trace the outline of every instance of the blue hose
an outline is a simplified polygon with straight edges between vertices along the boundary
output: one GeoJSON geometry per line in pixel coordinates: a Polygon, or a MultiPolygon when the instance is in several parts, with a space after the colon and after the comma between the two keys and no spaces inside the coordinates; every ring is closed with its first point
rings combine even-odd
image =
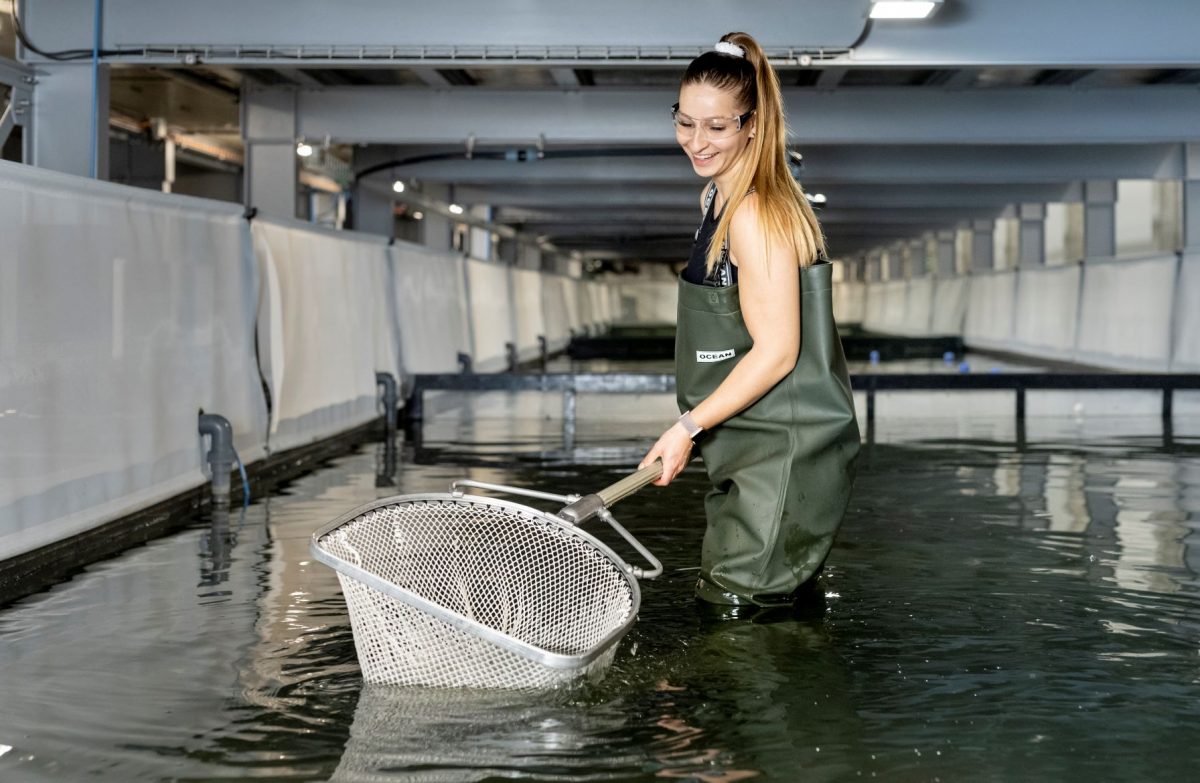
{"type": "Polygon", "coordinates": [[[98,102],[99,80],[99,54],[101,43],[102,0],[95,0],[94,43],[92,53],[92,79],[93,83],[90,161],[90,171],[93,178],[99,179],[99,153],[98,148],[99,140],[99,107],[98,102]]]}
{"type": "Polygon", "coordinates": [[[250,504],[251,495],[249,483],[246,471],[242,461],[234,449],[234,455],[238,468],[241,479],[243,483],[243,509],[247,508],[250,504]]]}

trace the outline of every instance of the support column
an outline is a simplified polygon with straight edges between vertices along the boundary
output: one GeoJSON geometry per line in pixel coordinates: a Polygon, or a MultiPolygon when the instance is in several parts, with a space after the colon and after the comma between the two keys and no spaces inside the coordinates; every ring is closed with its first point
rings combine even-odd
{"type": "Polygon", "coordinates": [[[888,250],[889,272],[888,279],[895,280],[903,280],[909,277],[909,273],[908,266],[905,262],[905,247],[904,243],[899,241],[892,244],[888,250]]]}
{"type": "Polygon", "coordinates": [[[28,162],[36,166],[66,173],[107,180],[109,172],[109,66],[100,66],[97,93],[93,96],[93,71],[90,64],[70,63],[39,63],[36,99],[32,105],[34,121],[32,131],[26,127],[27,138],[31,138],[31,144],[27,144],[28,162]],[[93,97],[95,100],[97,121],[93,124],[93,97]],[[95,172],[92,168],[93,153],[95,157],[95,172]]]}
{"type": "MultiPolygon", "coordinates": [[[[433,250],[442,251],[451,251],[452,222],[449,217],[432,210],[426,210],[423,219],[424,244],[433,250]]],[[[422,189],[422,194],[431,200],[443,202],[450,201],[450,186],[432,183],[426,183],[422,189]]]]}
{"type": "Polygon", "coordinates": [[[916,239],[911,239],[906,242],[908,252],[910,268],[910,273],[912,277],[923,277],[929,275],[931,270],[928,258],[927,247],[927,242],[923,239],[920,238],[916,239]]]}
{"type": "Polygon", "coordinates": [[[1182,206],[1183,216],[1182,246],[1193,252],[1200,251],[1200,143],[1185,143],[1185,167],[1182,191],[1183,202],[1182,206]]]}
{"type": "Polygon", "coordinates": [[[1084,259],[1107,258],[1116,256],[1115,209],[1117,193],[1116,180],[1089,180],[1084,183],[1083,191],[1084,209],[1084,259]]]}
{"type": "MultiPolygon", "coordinates": [[[[492,235],[489,229],[472,225],[469,230],[470,255],[481,260],[493,260],[493,254],[492,235]]],[[[490,222],[493,215],[493,211],[490,205],[482,204],[476,204],[468,208],[468,215],[475,219],[490,222]]]]}
{"type": "Polygon", "coordinates": [[[876,248],[868,252],[866,263],[866,281],[871,282],[882,281],[884,278],[884,271],[882,261],[882,252],[876,248]]]}
{"type": "Polygon", "coordinates": [[[956,230],[942,230],[936,232],[937,250],[936,268],[937,276],[941,278],[950,278],[956,275],[956,230]]]}
{"type": "Polygon", "coordinates": [[[282,89],[262,89],[254,87],[244,87],[242,93],[242,130],[245,146],[244,203],[267,215],[290,218],[297,217],[297,174],[296,100],[294,91],[282,89]]]}
{"type": "MultiPolygon", "coordinates": [[[[352,191],[352,223],[354,230],[380,235],[391,239],[395,234],[395,220],[394,203],[390,195],[394,180],[380,172],[357,183],[352,191]]],[[[389,145],[372,145],[364,148],[355,148],[353,156],[354,169],[360,171],[370,166],[396,159],[395,149],[389,145]]]]}
{"type": "Polygon", "coordinates": [[[1045,265],[1045,205],[1040,203],[1022,203],[1017,210],[1020,222],[1019,235],[1019,251],[1018,266],[1023,267],[1040,267],[1045,265]]]}
{"type": "Polygon", "coordinates": [[[995,268],[994,253],[994,239],[995,221],[990,219],[981,219],[971,221],[972,239],[972,263],[971,272],[986,272],[991,271],[995,268]]]}

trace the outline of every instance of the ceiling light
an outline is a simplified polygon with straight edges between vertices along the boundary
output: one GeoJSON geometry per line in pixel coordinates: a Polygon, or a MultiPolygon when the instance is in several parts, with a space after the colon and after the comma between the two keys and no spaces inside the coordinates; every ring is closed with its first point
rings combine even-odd
{"type": "Polygon", "coordinates": [[[464,209],[461,205],[455,204],[451,204],[447,207],[451,213],[456,215],[460,215],[464,213],[464,209]]]}
{"type": "Polygon", "coordinates": [[[942,0],[875,0],[870,11],[870,19],[924,19],[930,17],[942,4],[942,0]]]}
{"type": "Polygon", "coordinates": [[[818,204],[822,204],[826,203],[827,199],[825,194],[821,193],[811,194],[806,193],[805,195],[810,202],[818,204]]]}
{"type": "Polygon", "coordinates": [[[301,140],[297,145],[296,150],[296,154],[301,157],[310,157],[313,153],[313,147],[301,140]]]}
{"type": "Polygon", "coordinates": [[[404,183],[400,180],[396,180],[393,184],[393,191],[397,193],[403,193],[405,189],[404,183]]]}
{"type": "Polygon", "coordinates": [[[424,218],[423,212],[419,211],[412,212],[412,218],[415,220],[420,220],[424,218]]]}

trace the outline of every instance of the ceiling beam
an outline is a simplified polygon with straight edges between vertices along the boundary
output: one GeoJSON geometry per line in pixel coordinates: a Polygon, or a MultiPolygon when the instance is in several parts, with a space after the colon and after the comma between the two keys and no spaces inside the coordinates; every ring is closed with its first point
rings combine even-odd
{"type": "MultiPolygon", "coordinates": [[[[825,92],[792,88],[784,92],[790,130],[806,144],[1075,144],[1183,142],[1194,138],[1200,123],[1200,106],[1194,86],[1165,86],[1084,90],[1049,86],[1045,87],[950,91],[924,88],[861,88],[825,92]]],[[[474,135],[478,144],[533,146],[539,138],[556,145],[671,145],[674,140],[663,109],[676,99],[674,89],[556,90],[433,90],[409,87],[344,87],[296,91],[298,131],[305,136],[354,143],[432,144],[460,143],[474,135]]]]}
{"type": "MultiPolygon", "coordinates": [[[[152,14],[139,2],[109,2],[105,7],[101,49],[168,46],[164,53],[148,52],[151,59],[169,59],[178,48],[207,47],[211,53],[205,62],[243,61],[252,56],[293,59],[300,46],[310,56],[358,52],[358,63],[390,56],[425,61],[444,51],[462,64],[474,51],[520,63],[541,62],[558,51],[578,56],[580,46],[610,55],[628,49],[632,57],[690,59],[711,46],[723,30],[755,30],[763,46],[786,53],[790,48],[844,50],[862,34],[870,0],[758,0],[751,4],[706,3],[700,7],[686,0],[646,3],[641,0],[524,0],[519,3],[496,3],[491,0],[462,0],[398,13],[395,0],[356,0],[352,3],[305,3],[301,14],[294,0],[209,0],[201,5],[191,0],[156,0],[152,14]]],[[[30,37],[46,50],[92,48],[94,2],[90,0],[57,0],[53,3],[22,5],[30,37]]]]}
{"type": "MultiPolygon", "coordinates": [[[[1183,144],[1106,144],[1082,146],[1038,144],[1006,145],[877,145],[873,146],[803,145],[805,167],[801,175],[806,187],[829,187],[840,184],[890,184],[907,185],[969,183],[1004,184],[1057,183],[1088,179],[1182,179],[1184,175],[1183,144]]],[[[396,167],[397,175],[432,182],[456,183],[462,186],[493,187],[518,181],[533,186],[585,183],[589,186],[676,186],[698,190],[703,184],[681,152],[665,146],[663,155],[648,157],[607,157],[534,160],[522,162],[456,159],[396,167]]]]}
{"type": "MultiPolygon", "coordinates": [[[[857,41],[853,56],[843,59],[854,66],[950,67],[989,66],[1059,68],[1124,64],[1151,67],[1192,67],[1197,61],[1195,4],[1176,0],[1106,2],[1098,13],[1096,0],[957,0],[923,23],[876,21],[862,38],[869,0],[758,0],[753,3],[696,3],[691,0],[607,0],[525,0],[519,4],[469,0],[407,13],[398,21],[395,0],[358,0],[353,3],[309,3],[297,14],[295,0],[208,0],[157,0],[152,14],[139,2],[106,3],[101,48],[144,52],[143,63],[179,64],[189,47],[204,53],[204,62],[226,64],[273,58],[303,68],[303,57],[326,57],[329,64],[389,60],[395,64],[431,61],[442,50],[445,67],[460,67],[471,54],[507,66],[575,62],[578,67],[617,67],[630,61],[659,61],[676,68],[710,46],[721,30],[750,30],[782,62],[795,61],[795,52],[841,52],[857,41]],[[162,52],[145,52],[146,47],[162,47],[162,52]],[[627,59],[612,56],[628,50],[627,59]]],[[[45,50],[92,48],[93,0],[59,0],[53,3],[30,3],[23,7],[28,34],[45,50]]]]}

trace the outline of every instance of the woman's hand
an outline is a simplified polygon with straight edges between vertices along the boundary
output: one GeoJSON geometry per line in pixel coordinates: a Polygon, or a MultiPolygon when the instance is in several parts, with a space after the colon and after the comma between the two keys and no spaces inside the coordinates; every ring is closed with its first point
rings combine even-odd
{"type": "Polygon", "coordinates": [[[661,459],[663,467],[661,477],[653,483],[657,486],[666,486],[679,475],[690,459],[693,445],[691,438],[680,424],[676,423],[663,434],[639,464],[639,469],[653,463],[655,459],[661,459]]]}

